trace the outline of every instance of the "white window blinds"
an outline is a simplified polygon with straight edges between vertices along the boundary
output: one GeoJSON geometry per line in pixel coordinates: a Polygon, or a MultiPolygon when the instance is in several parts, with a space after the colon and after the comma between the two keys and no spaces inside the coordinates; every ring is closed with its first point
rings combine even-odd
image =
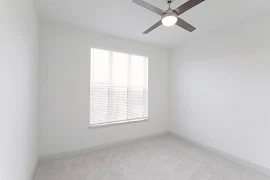
{"type": "Polygon", "coordinates": [[[98,125],[109,124],[142,120],[147,119],[148,115],[148,58],[146,57],[110,51],[91,48],[91,67],[90,90],[90,125],[98,125]]]}

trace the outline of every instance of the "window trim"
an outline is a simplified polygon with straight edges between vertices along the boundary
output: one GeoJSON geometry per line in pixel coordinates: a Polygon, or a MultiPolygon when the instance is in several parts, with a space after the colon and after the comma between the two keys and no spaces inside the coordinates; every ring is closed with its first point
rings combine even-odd
{"type": "MultiPolygon", "coordinates": [[[[136,118],[132,119],[128,119],[117,121],[108,122],[95,124],[91,124],[90,119],[90,100],[89,103],[89,111],[88,128],[98,128],[111,126],[127,124],[132,123],[142,122],[146,122],[150,120],[149,117],[149,95],[148,97],[148,101],[147,105],[148,113],[147,112],[148,116],[146,117],[136,118]]],[[[130,56],[130,55],[141,56],[147,58],[147,89],[149,93],[149,57],[147,56],[135,54],[122,52],[118,51],[111,50],[107,49],[91,47],[90,50],[90,71],[91,71],[92,65],[91,67],[92,53],[92,49],[98,49],[108,51],[111,53],[112,52],[127,54],[130,56]]],[[[90,73],[89,86],[89,93],[91,89],[91,72],[90,73]]],[[[90,93],[89,95],[89,100],[90,98],[90,93]]],[[[130,65],[129,63],[129,67],[130,69],[130,65]]],[[[130,61],[129,62],[130,64],[130,61]]]]}
{"type": "Polygon", "coordinates": [[[135,118],[137,119],[133,119],[131,120],[129,119],[120,121],[110,122],[95,124],[89,124],[88,128],[92,128],[105,127],[119,125],[127,124],[132,123],[145,122],[151,120],[148,118],[135,118]]]}

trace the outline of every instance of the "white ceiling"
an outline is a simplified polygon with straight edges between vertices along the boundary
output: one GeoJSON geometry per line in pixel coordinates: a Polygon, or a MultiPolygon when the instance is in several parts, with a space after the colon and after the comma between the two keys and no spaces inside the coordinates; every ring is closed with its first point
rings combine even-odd
{"type": "MultiPolygon", "coordinates": [[[[172,27],[167,27],[161,26],[153,31],[146,35],[143,35],[142,32],[161,19],[159,16],[133,3],[132,0],[35,0],[36,5],[39,13],[42,18],[71,25],[78,28],[81,28],[96,32],[147,43],[155,44],[159,46],[170,48],[182,45],[195,38],[195,37],[202,36],[222,28],[226,25],[232,24],[233,26],[237,26],[237,22],[242,20],[263,13],[261,12],[270,11],[270,0],[207,0],[181,15],[180,17],[197,28],[194,32],[190,33],[176,26],[172,27]]],[[[165,0],[144,0],[164,10],[168,8],[165,0]]],[[[176,8],[188,0],[175,0],[172,4],[172,8],[176,8]]]]}

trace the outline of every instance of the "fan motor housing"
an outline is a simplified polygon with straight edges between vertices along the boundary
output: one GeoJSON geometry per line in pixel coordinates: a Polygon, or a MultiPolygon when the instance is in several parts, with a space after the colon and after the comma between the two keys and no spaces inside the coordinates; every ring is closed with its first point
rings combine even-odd
{"type": "Polygon", "coordinates": [[[168,16],[173,16],[178,17],[178,15],[173,9],[169,9],[165,11],[165,13],[161,16],[161,20],[162,19],[168,16]]]}

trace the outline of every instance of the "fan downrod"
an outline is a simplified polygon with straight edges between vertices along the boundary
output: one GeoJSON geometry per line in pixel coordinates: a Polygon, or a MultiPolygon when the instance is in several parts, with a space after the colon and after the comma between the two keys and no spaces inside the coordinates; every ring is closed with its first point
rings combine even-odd
{"type": "Polygon", "coordinates": [[[169,9],[167,10],[171,9],[170,6],[173,1],[174,0],[165,0],[169,6],[169,9]]]}

